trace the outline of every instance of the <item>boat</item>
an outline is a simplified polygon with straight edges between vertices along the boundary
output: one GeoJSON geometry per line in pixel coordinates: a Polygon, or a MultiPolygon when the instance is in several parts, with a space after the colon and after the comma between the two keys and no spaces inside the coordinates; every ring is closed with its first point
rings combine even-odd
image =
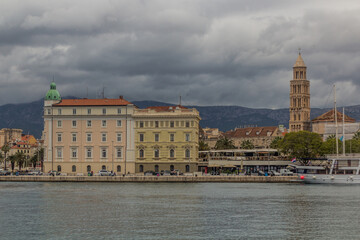
{"type": "MultiPolygon", "coordinates": [[[[360,184],[360,159],[352,156],[346,156],[345,151],[345,144],[343,146],[343,156],[339,156],[338,141],[336,141],[336,156],[331,158],[327,159],[326,163],[318,166],[307,166],[291,165],[295,170],[298,174],[299,181],[306,183],[325,184],[360,184]]],[[[336,100],[336,95],[335,84],[334,86],[334,117],[335,121],[336,129],[335,139],[338,139],[338,132],[336,100]]],[[[342,136],[344,143],[345,143],[344,124],[344,120],[345,116],[343,107],[343,136],[342,136]]]]}

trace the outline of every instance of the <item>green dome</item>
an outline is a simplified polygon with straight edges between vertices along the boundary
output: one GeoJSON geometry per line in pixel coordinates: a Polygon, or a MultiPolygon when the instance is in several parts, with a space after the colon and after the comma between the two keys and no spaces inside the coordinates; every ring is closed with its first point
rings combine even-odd
{"type": "Polygon", "coordinates": [[[61,100],[61,98],[60,93],[56,90],[56,86],[55,82],[52,82],[50,85],[50,89],[47,93],[45,97],[45,100],[61,100]]]}

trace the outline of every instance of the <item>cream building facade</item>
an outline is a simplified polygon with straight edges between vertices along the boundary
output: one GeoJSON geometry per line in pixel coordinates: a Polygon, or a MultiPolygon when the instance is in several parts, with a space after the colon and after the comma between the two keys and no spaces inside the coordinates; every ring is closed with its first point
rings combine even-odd
{"type": "Polygon", "coordinates": [[[200,119],[199,112],[195,109],[189,109],[182,106],[173,106],[171,107],[150,107],[146,109],[135,109],[133,117],[135,122],[136,165],[135,168],[136,173],[140,173],[148,171],[160,172],[167,170],[171,171],[178,170],[185,173],[197,171],[198,165],[198,153],[199,123],[200,119]]]}
{"type": "Polygon", "coordinates": [[[61,99],[60,95],[56,89],[55,83],[52,83],[50,89],[45,98],[44,113],[44,129],[43,133],[44,145],[44,173],[52,170],[57,171],[71,175],[79,175],[86,174],[91,171],[95,173],[102,169],[116,172],[117,174],[134,173],[135,169],[134,146],[134,122],[132,117],[135,106],[121,97],[118,99],[61,99]]]}

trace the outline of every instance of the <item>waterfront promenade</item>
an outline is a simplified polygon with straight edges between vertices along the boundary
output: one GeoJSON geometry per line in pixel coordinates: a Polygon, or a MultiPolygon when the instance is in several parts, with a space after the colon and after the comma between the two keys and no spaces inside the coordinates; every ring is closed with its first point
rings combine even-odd
{"type": "Polygon", "coordinates": [[[297,176],[229,176],[0,176],[0,181],[15,182],[152,182],[187,182],[191,183],[198,182],[224,182],[247,183],[292,183],[297,182],[297,176]]]}

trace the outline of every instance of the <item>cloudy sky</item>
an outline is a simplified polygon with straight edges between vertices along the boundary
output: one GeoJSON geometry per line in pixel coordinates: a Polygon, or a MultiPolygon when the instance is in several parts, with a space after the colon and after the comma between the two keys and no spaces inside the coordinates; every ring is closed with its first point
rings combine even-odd
{"type": "Polygon", "coordinates": [[[106,97],[113,98],[122,95],[129,100],[153,100],[177,103],[180,94],[184,104],[205,105],[236,105],[260,108],[283,108],[289,105],[289,82],[292,77],[292,68],[300,48],[305,62],[308,67],[308,77],[311,82],[311,107],[331,107],[331,85],[336,84],[339,105],[360,105],[360,1],[302,1],[204,0],[128,0],[40,1],[2,0],[0,10],[0,104],[28,102],[43,98],[53,77],[62,96],[70,96],[97,98],[104,86],[106,97]]]}

